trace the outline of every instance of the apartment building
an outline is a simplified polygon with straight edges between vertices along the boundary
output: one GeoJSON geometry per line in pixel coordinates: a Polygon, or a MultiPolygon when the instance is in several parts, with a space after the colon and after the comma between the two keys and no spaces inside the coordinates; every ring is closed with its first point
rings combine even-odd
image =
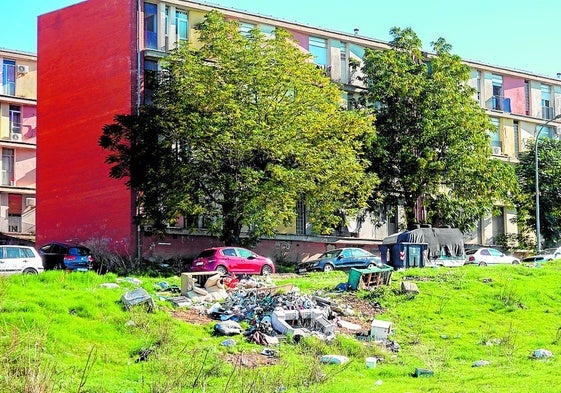
{"type": "MultiPolygon", "coordinates": [[[[256,27],[266,34],[272,34],[277,26],[289,31],[302,49],[312,54],[315,63],[333,80],[341,84],[343,101],[352,102],[364,87],[360,81],[360,66],[365,48],[388,49],[387,42],[361,36],[356,32],[339,32],[193,1],[177,0],[122,0],[116,1],[88,0],[38,17],[38,41],[40,154],[38,158],[38,184],[37,241],[100,239],[114,249],[135,256],[193,255],[202,247],[213,243],[205,234],[202,221],[199,236],[190,232],[181,224],[169,228],[169,235],[165,240],[152,238],[148,232],[134,222],[136,209],[134,196],[122,182],[109,178],[104,152],[97,144],[103,125],[112,123],[115,114],[130,113],[151,96],[150,76],[159,70],[161,61],[169,50],[184,41],[196,42],[194,27],[209,10],[216,9],[232,19],[239,20],[242,33],[256,27]]],[[[473,70],[470,83],[478,92],[473,96],[487,112],[496,128],[490,132],[494,155],[515,164],[527,141],[548,121],[547,133],[553,137],[561,123],[550,120],[561,111],[561,80],[555,78],[468,61],[473,70]]],[[[361,245],[374,247],[386,236],[398,230],[398,218],[387,218],[381,227],[370,223],[370,219],[356,220],[331,237],[314,236],[307,228],[304,208],[299,206],[299,215],[294,225],[284,229],[273,239],[267,239],[258,247],[290,259],[307,252],[322,251],[327,246],[361,245]]],[[[469,235],[469,242],[491,245],[498,234],[516,233],[517,229],[509,220],[516,213],[505,208],[501,216],[482,219],[478,229],[469,235]]]]}
{"type": "Polygon", "coordinates": [[[36,92],[37,74],[37,57],[33,54],[0,48],[1,77],[0,96],[0,149],[2,154],[0,184],[0,234],[8,236],[33,241],[35,237],[36,176],[37,96],[36,92]]]}

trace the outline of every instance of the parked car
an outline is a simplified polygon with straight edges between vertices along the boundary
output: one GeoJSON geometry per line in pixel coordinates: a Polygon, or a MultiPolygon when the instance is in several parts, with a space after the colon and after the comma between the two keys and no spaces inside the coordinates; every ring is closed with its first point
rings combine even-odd
{"type": "Polygon", "coordinates": [[[91,254],[90,249],[84,246],[57,242],[53,242],[41,246],[38,251],[42,258],[45,270],[62,269],[77,271],[84,271],[91,270],[93,265],[94,259],[91,254]]]}
{"type": "Polygon", "coordinates": [[[194,260],[190,270],[193,272],[210,271],[216,271],[224,275],[229,273],[238,274],[256,274],[267,275],[275,273],[275,266],[271,259],[257,254],[250,250],[240,247],[215,247],[203,250],[194,260]]]}
{"type": "Polygon", "coordinates": [[[37,274],[44,271],[42,259],[37,251],[34,247],[15,245],[4,245],[0,247],[0,274],[12,274],[16,273],[31,274],[37,274]]]}
{"type": "Polygon", "coordinates": [[[494,248],[482,247],[484,248],[466,250],[467,264],[475,264],[481,266],[485,266],[495,264],[519,264],[520,260],[515,257],[506,255],[500,251],[494,248]]]}
{"type": "Polygon", "coordinates": [[[297,265],[297,273],[304,273],[312,271],[320,271],[329,272],[336,269],[343,270],[352,268],[363,269],[370,269],[381,265],[381,258],[364,249],[358,248],[341,248],[339,249],[333,249],[322,254],[318,258],[308,261],[302,262],[297,265]]]}
{"type": "Polygon", "coordinates": [[[561,246],[556,248],[550,248],[542,250],[540,254],[535,255],[526,257],[521,261],[524,263],[531,262],[543,262],[550,261],[556,259],[561,259],[561,246]]]}

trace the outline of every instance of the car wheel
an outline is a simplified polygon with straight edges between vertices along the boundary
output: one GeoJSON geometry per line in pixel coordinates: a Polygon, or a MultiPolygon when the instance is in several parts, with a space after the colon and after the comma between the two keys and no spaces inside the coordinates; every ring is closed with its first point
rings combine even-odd
{"type": "Polygon", "coordinates": [[[515,265],[520,264],[520,261],[516,259],[514,260],[513,260],[512,264],[517,264],[515,265]]]}
{"type": "Polygon", "coordinates": [[[486,262],[479,262],[478,266],[484,267],[488,265],[487,264],[486,262]]]}
{"type": "Polygon", "coordinates": [[[271,275],[273,270],[271,266],[269,265],[264,265],[261,270],[261,275],[271,275]]]}
{"type": "Polygon", "coordinates": [[[38,274],[38,273],[35,269],[31,268],[28,268],[24,269],[22,273],[25,274],[38,274]]]}
{"type": "Polygon", "coordinates": [[[332,272],[334,269],[333,265],[329,264],[327,264],[323,267],[323,271],[326,272],[332,272]]]}
{"type": "Polygon", "coordinates": [[[219,274],[223,275],[227,275],[228,273],[228,271],[226,267],[222,265],[220,265],[215,269],[219,274]]]}

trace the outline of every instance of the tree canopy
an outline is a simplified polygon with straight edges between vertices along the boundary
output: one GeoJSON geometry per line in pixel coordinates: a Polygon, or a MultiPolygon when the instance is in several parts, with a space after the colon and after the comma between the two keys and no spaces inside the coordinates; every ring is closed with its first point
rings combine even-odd
{"type": "Polygon", "coordinates": [[[301,51],[285,30],[277,29],[270,37],[255,29],[243,36],[236,21],[227,21],[217,11],[211,11],[198,27],[199,45],[184,44],[172,51],[165,61],[151,105],[141,107],[138,114],[116,116],[115,123],[104,126],[99,145],[110,151],[106,161],[111,165],[110,176],[117,178],[128,178],[128,185],[138,194],[139,220],[161,229],[181,215],[207,217],[209,229],[227,244],[240,244],[242,229],[246,230],[250,240],[273,235],[276,229],[295,220],[297,202],[302,201],[306,207],[307,220],[317,233],[329,233],[347,216],[363,208],[377,180],[375,175],[365,173],[366,162],[362,149],[374,136],[373,118],[361,111],[348,111],[341,108],[341,92],[311,61],[310,55],[301,51]]]}
{"type": "MultiPolygon", "coordinates": [[[[538,177],[540,212],[540,225],[542,242],[544,247],[550,247],[557,246],[561,241],[561,181],[561,140],[547,138],[540,138],[538,144],[538,177]]],[[[519,155],[520,162],[516,169],[521,190],[517,203],[519,228],[526,232],[534,232],[536,228],[535,151],[535,141],[529,143],[526,150],[519,155]]]]}
{"type": "Polygon", "coordinates": [[[491,157],[489,132],[493,127],[484,111],[473,98],[475,90],[468,85],[470,69],[459,57],[450,53],[451,47],[442,37],[432,44],[434,53],[426,54],[421,51],[421,41],[411,29],[393,28],[390,32],[393,37],[388,50],[367,50],[363,70],[367,88],[362,101],[374,105],[376,116],[377,143],[372,145],[367,156],[371,164],[369,170],[380,176],[381,182],[373,200],[382,200],[382,206],[404,205],[406,220],[410,224],[415,222],[414,208],[420,202],[426,213],[426,222],[438,226],[446,224],[465,230],[472,229],[479,218],[491,213],[495,203],[510,205],[510,199],[517,187],[514,169],[508,164],[491,157]]]}

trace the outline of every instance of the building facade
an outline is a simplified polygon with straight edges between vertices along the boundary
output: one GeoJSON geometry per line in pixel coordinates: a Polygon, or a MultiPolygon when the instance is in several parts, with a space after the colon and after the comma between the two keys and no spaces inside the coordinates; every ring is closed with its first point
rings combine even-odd
{"type": "Polygon", "coordinates": [[[37,130],[37,57],[33,54],[0,48],[1,75],[0,98],[0,149],[2,154],[0,184],[0,233],[12,237],[31,241],[35,240],[36,228],[35,222],[36,194],[36,152],[37,130]]]}
{"type": "MultiPolygon", "coordinates": [[[[205,235],[204,222],[200,223],[200,236],[194,235],[181,222],[169,228],[168,239],[156,240],[134,223],[135,209],[134,196],[122,182],[108,178],[109,167],[105,162],[106,153],[97,144],[103,126],[112,122],[116,114],[131,113],[143,102],[150,99],[151,90],[150,81],[168,51],[184,40],[196,45],[195,27],[211,9],[216,9],[231,19],[239,20],[242,33],[256,27],[266,34],[272,34],[277,26],[288,30],[303,50],[311,54],[315,63],[334,81],[341,84],[343,105],[351,105],[364,87],[360,79],[360,68],[365,48],[388,49],[388,43],[349,32],[339,32],[186,0],[120,0],[114,1],[88,0],[78,4],[40,16],[38,26],[38,54],[39,130],[37,236],[39,242],[54,240],[81,241],[96,239],[125,254],[149,256],[194,255],[203,247],[213,243],[205,235]]],[[[470,83],[476,90],[474,97],[489,115],[496,128],[490,132],[493,155],[515,164],[526,143],[544,123],[561,112],[561,79],[467,61],[472,69],[470,83]]],[[[399,229],[398,218],[382,217],[383,225],[375,225],[369,217],[354,221],[330,237],[316,237],[308,230],[304,206],[298,206],[298,218],[293,226],[283,229],[275,238],[263,241],[257,250],[274,257],[297,260],[308,253],[314,253],[330,247],[356,244],[373,249],[383,238],[399,229]]],[[[493,244],[496,235],[518,232],[510,220],[516,213],[503,208],[501,216],[483,218],[477,230],[467,236],[470,243],[493,244]]],[[[552,120],[546,130],[554,137],[561,123],[552,120]]]]}

